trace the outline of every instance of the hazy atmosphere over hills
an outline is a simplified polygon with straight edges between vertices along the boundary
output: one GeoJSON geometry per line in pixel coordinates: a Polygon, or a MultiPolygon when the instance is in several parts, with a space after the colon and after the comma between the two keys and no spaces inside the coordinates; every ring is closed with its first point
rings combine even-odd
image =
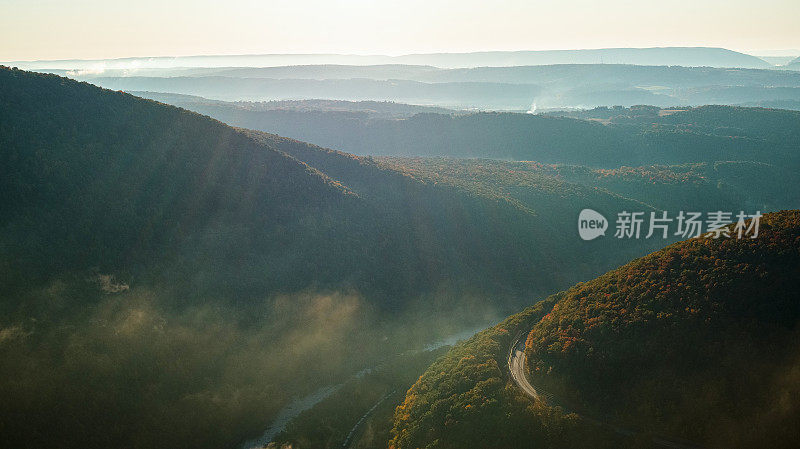
{"type": "MultiPolygon", "coordinates": [[[[286,310],[331,307],[376,320],[336,323],[349,327],[352,349],[328,356],[339,360],[318,371],[322,379],[337,379],[350,363],[363,364],[380,348],[368,344],[376,333],[400,346],[420,343],[455,325],[452,312],[492,293],[493,302],[470,305],[464,322],[477,322],[517,301],[516,296],[553,290],[618,262],[648,246],[637,243],[609,248],[595,246],[588,261],[574,265],[563,255],[579,251],[580,240],[571,235],[552,233],[561,223],[511,199],[421,180],[363,159],[266,134],[238,131],[194,113],[53,76],[5,69],[1,73],[3,171],[3,266],[4,327],[12,335],[30,335],[4,347],[9,379],[32,375],[33,366],[12,362],[31,350],[55,376],[68,376],[97,369],[71,359],[77,372],[56,368],[59,359],[70,356],[70,347],[57,343],[64,332],[70,339],[92,341],[108,329],[118,336],[87,352],[116,360],[112,377],[97,371],[98,379],[136,374],[122,371],[130,350],[116,347],[131,337],[141,341],[139,365],[153,374],[131,392],[140,401],[170,401],[166,392],[172,382],[181,382],[183,395],[218,394],[196,376],[209,376],[204,359],[195,371],[180,373],[164,371],[162,358],[183,345],[164,336],[172,332],[199,332],[204,326],[232,326],[245,347],[283,328],[286,310]],[[397,329],[388,312],[404,315],[424,314],[417,331],[397,329]],[[168,349],[149,348],[148,340],[167,338],[168,349]],[[564,265],[558,278],[549,275],[554,263],[564,265]],[[260,314],[267,321],[251,323],[260,314]],[[71,120],[76,111],[83,120],[71,120]],[[162,323],[151,329],[148,321],[162,323]]],[[[27,401],[28,412],[3,417],[16,430],[5,433],[8,443],[23,441],[31,427],[45,424],[41,406],[58,412],[68,427],[73,394],[94,396],[114,384],[95,385],[95,391],[57,391],[30,403],[38,376],[25,384],[7,383],[3,387],[9,396],[27,401]]],[[[292,372],[277,355],[251,365],[232,365],[217,374],[238,396],[243,388],[270,395],[285,374],[269,374],[272,369],[292,372]],[[245,380],[243,369],[263,371],[257,387],[245,380]]],[[[115,442],[137,430],[117,419],[136,410],[121,411],[119,416],[106,414],[103,423],[119,430],[112,434],[68,433],[66,427],[55,426],[39,440],[115,442]]],[[[577,185],[570,203],[558,203],[566,220],[589,200],[600,209],[632,207],[635,202],[610,192],[596,192],[577,185]]],[[[247,419],[207,441],[232,442],[247,435],[247,419]]],[[[287,399],[279,393],[258,412],[260,422],[287,399]]],[[[160,436],[157,426],[137,436],[143,445],[160,436]]],[[[563,195],[545,184],[532,189],[547,197],[563,195]]],[[[82,417],[96,423],[102,409],[89,407],[82,417]]],[[[236,349],[218,348],[231,362],[240,356],[236,349]]],[[[189,422],[174,438],[198,430],[189,422]]],[[[254,410],[232,405],[235,416],[254,410]]],[[[318,382],[296,386],[299,392],[318,382]]],[[[191,405],[200,413],[202,402],[191,405]]],[[[46,374],[39,382],[53,382],[46,374]]]]}
{"type": "Polygon", "coordinates": [[[516,66],[566,64],[595,64],[602,63],[615,64],[717,67],[768,68],[770,64],[757,57],[722,48],[674,47],[658,48],[616,48],[577,50],[517,51],[499,51],[456,53],[411,54],[398,56],[326,54],[283,54],[134,58],[100,60],[9,61],[21,67],[36,69],[96,69],[99,65],[111,69],[190,67],[235,67],[239,66],[258,67],[319,64],[348,64],[367,65],[386,64],[427,65],[445,68],[460,68],[494,66],[516,66]]]}
{"type": "Polygon", "coordinates": [[[0,1],[0,361],[0,448],[212,449],[800,448],[800,87],[800,4],[796,0],[673,2],[388,1],[120,1],[42,2],[0,1]]]}
{"type": "MultiPolygon", "coordinates": [[[[98,376],[94,391],[52,392],[25,406],[25,412],[2,418],[16,430],[5,434],[8,442],[19,442],[50,418],[36,410],[46,406],[63,417],[36,441],[94,441],[111,445],[137,432],[137,445],[163,438],[155,424],[143,433],[107,414],[99,422],[94,408],[83,409],[81,417],[119,429],[100,438],[90,427],[80,434],[69,430],[73,394],[93,396],[114,386],[108,375],[119,377],[132,348],[153,376],[130,385],[140,407],[179,406],[163,388],[180,381],[179,395],[220,394],[199,378],[210,369],[200,358],[193,372],[173,373],[159,367],[171,351],[189,351],[169,334],[196,331],[208,326],[222,327],[242,350],[283,328],[286,306],[303,314],[348,313],[343,322],[325,332],[324,344],[350,342],[327,356],[338,361],[315,369],[321,379],[341,379],[350,364],[366,364],[380,348],[368,343],[376,334],[399,346],[416,344],[462,322],[480,322],[526,299],[557,290],[659,246],[658,240],[587,244],[563,229],[587,205],[603,212],[712,207],[776,209],[795,206],[797,192],[784,187],[798,166],[796,130],[782,127],[776,119],[797,123],[796,113],[752,109],[704,108],[663,116],[656,110],[614,110],[613,126],[578,119],[527,115],[415,115],[397,122],[427,120],[468,120],[459,135],[487,120],[506,129],[519,118],[522,128],[538,130],[523,140],[538,141],[561,152],[496,153],[490,144],[472,148],[465,155],[574,164],[550,165],[469,159],[461,160],[357,157],[258,132],[233,129],[194,113],[54,76],[4,69],[1,93],[3,158],[4,298],[27,298],[4,303],[9,344],[4,345],[10,378],[33,375],[30,365],[13,363],[26,353],[59,377],[97,370],[76,359],[71,369],[57,368],[58,358],[73,357],[58,335],[87,344],[112,328],[115,336],[81,357],[108,356],[120,366],[98,376]],[[419,327],[411,333],[389,320],[389,313],[416,317],[419,327]],[[667,130],[640,142],[642,131],[653,119],[667,130]],[[554,129],[570,130],[551,135],[585,136],[585,142],[548,140],[554,129]],[[620,166],[626,164],[687,164],[597,170],[590,165],[620,166]],[[734,128],[739,139],[734,145],[713,143],[734,128]],[[687,122],[696,130],[681,133],[681,146],[666,145],[687,122]],[[789,133],[768,133],[758,122],[765,119],[789,133]],[[265,321],[253,327],[251,314],[264,314],[265,321]],[[165,339],[166,348],[149,346],[153,338],[165,339]],[[595,149],[591,158],[580,154],[592,141],[595,149]],[[596,144],[610,138],[606,157],[596,144]],[[346,332],[345,340],[329,340],[331,333],[346,332]],[[680,151],[688,141],[695,150],[691,156],[680,151]],[[67,303],[84,304],[80,313],[67,303]],[[647,146],[665,149],[649,155],[647,146]],[[742,175],[755,184],[742,186],[742,175]],[[149,331],[147,322],[163,323],[149,331]]],[[[230,391],[272,396],[282,376],[269,370],[293,371],[277,354],[216,374],[230,391]],[[257,369],[263,373],[254,385],[240,369],[257,369]]],[[[171,424],[179,440],[191,433],[200,441],[230,444],[257,431],[259,423],[240,418],[208,436],[191,422],[171,424]]],[[[359,104],[317,113],[313,107],[335,103],[310,103],[294,110],[255,108],[256,113],[274,112],[304,115],[354,114],[373,124],[368,112],[348,111],[359,104]]],[[[255,413],[266,420],[288,397],[278,394],[267,404],[230,404],[232,416],[255,413]]],[[[8,396],[21,399],[55,377],[36,375],[24,386],[8,382],[2,387],[8,396]]],[[[413,135],[428,141],[432,154],[447,155],[441,135],[417,129],[413,135]]],[[[221,363],[233,363],[241,354],[221,345],[221,363]]],[[[214,415],[212,403],[192,401],[194,410],[214,415]]],[[[320,382],[288,383],[299,393],[320,382]]],[[[305,129],[348,129],[337,126],[313,125],[305,129]]],[[[258,351],[269,355],[280,340],[258,351]]]]}
{"type": "Polygon", "coordinates": [[[800,73],[786,70],[726,69],[704,67],[646,66],[607,64],[562,64],[558,65],[511,67],[483,67],[468,69],[443,69],[427,66],[384,65],[380,66],[299,66],[268,68],[149,70],[55,70],[60,74],[91,82],[110,89],[179,93],[219,100],[294,100],[298,99],[383,100],[457,108],[532,111],[542,109],[649,104],[663,107],[714,104],[753,104],[783,101],[796,106],[800,100],[800,73]]]}

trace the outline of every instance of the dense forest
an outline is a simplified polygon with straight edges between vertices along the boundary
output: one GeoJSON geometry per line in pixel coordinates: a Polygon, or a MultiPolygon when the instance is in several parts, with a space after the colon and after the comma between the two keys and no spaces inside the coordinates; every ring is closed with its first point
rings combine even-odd
{"type": "Polygon", "coordinates": [[[797,334],[800,315],[800,211],[787,211],[763,216],[758,239],[694,239],[680,242],[553,296],[462,343],[432,365],[409,391],[403,404],[395,411],[392,448],[498,447],[651,447],[663,435],[709,447],[795,447],[800,439],[796,423],[800,412],[796,407],[799,391],[797,334]],[[505,365],[512,342],[528,332],[526,351],[532,384],[548,394],[547,399],[531,401],[512,383],[505,365]]]}
{"type": "MultiPolygon", "coordinates": [[[[0,393],[6,405],[0,413],[0,443],[5,446],[117,447],[234,446],[260,435],[277,412],[293,398],[345,379],[387,357],[386,348],[399,352],[475,325],[484,325],[528,302],[593,276],[663,245],[654,239],[582,242],[572,229],[579,211],[588,206],[610,216],[622,209],[650,211],[686,205],[756,205],[774,209],[792,201],[792,189],[777,190],[779,162],[795,137],[787,133],[779,140],[753,134],[751,147],[731,146],[732,154],[747,154],[748,147],[776,155],[769,165],[709,162],[678,166],[596,168],[483,160],[455,161],[357,156],[257,131],[238,129],[190,111],[56,76],[0,68],[0,286],[0,393]],[[744,187],[737,173],[757,182],[753,190],[744,187]]],[[[554,155],[579,150],[555,137],[576,127],[603,134],[605,125],[569,118],[533,117],[538,141],[554,155]]],[[[407,107],[382,104],[344,105],[316,103],[330,114],[360,114],[362,106],[381,116],[413,113],[407,107]]],[[[591,154],[604,143],[591,133],[576,137],[591,154]]],[[[313,436],[333,443],[345,431],[344,418],[330,433],[313,436]]],[[[357,416],[374,397],[367,395],[356,400],[346,416],[357,416]]],[[[406,119],[457,121],[459,116],[423,114],[406,119]]],[[[286,439],[310,441],[298,422],[286,439]]],[[[505,114],[466,115],[471,120],[506,120],[505,114]]],[[[277,112],[308,113],[295,105],[274,105],[277,112]]],[[[422,133],[407,139],[410,148],[434,137],[422,133]]],[[[540,419],[563,419],[539,409],[540,419]]],[[[389,424],[375,427],[388,437],[389,424]]],[[[582,426],[569,417],[563,426],[582,426]]],[[[250,104],[254,112],[272,111],[250,104]]],[[[725,136],[703,131],[711,139],[725,136]]]]}
{"type": "Polygon", "coordinates": [[[550,313],[534,326],[527,343],[528,359],[533,379],[552,393],[596,413],[655,432],[675,435],[713,447],[795,447],[800,440],[799,428],[795,427],[800,411],[796,405],[800,394],[798,327],[800,316],[800,213],[793,211],[764,216],[757,239],[695,239],[676,244],[567,291],[550,313]]]}
{"type": "MultiPolygon", "coordinates": [[[[554,224],[511,203],[415,179],[364,158],[331,151],[275,136],[237,130],[190,112],[52,76],[3,69],[3,171],[4,256],[15,264],[5,264],[8,291],[28,279],[33,284],[71,267],[92,267],[144,282],[163,282],[183,291],[241,295],[296,290],[315,285],[321,288],[349,288],[394,298],[406,292],[434,291],[444,280],[455,285],[467,280],[475,287],[482,276],[494,290],[535,284],[528,279],[537,258],[558,261],[550,241],[574,242],[574,235],[544,235],[554,224]],[[501,254],[491,248],[506,248],[501,254]]],[[[625,199],[597,192],[598,201],[624,206],[625,199]]]]}
{"type": "MultiPolygon", "coordinates": [[[[232,446],[255,436],[291,397],[343,379],[382,356],[387,341],[399,351],[488,320],[519,303],[521,297],[551,292],[642,253],[655,242],[585,245],[563,225],[511,201],[448,185],[420,180],[366,159],[263,133],[235,129],[195,113],[59,77],[2,68],[0,72],[0,222],[3,232],[0,238],[2,393],[7,402],[1,417],[3,445],[59,444],[64,447],[158,447],[190,443],[202,447],[232,446]],[[576,264],[575,254],[593,254],[576,264]],[[186,419],[162,419],[166,414],[186,419]]],[[[637,204],[620,196],[577,186],[610,211],[637,204]]],[[[582,203],[565,203],[563,215],[574,219],[582,203]]]]}
{"type": "Polygon", "coordinates": [[[172,1],[81,0],[77,2],[0,0],[0,400],[0,449],[800,449],[800,32],[800,0],[704,2],[570,2],[414,0],[172,1]]]}
{"type": "Polygon", "coordinates": [[[541,403],[532,402],[507,381],[506,357],[514,339],[550,311],[555,301],[553,296],[458,345],[430,366],[408,391],[405,398],[395,411],[390,448],[454,448],[473,447],[477,448],[570,447],[583,447],[591,434],[598,447],[617,447],[618,439],[599,428],[583,422],[575,415],[566,415],[541,403]]]}

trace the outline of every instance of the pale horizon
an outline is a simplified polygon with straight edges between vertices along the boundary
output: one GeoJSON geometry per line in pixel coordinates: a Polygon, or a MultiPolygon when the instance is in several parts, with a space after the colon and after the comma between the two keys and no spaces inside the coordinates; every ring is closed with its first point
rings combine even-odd
{"type": "Polygon", "coordinates": [[[37,2],[5,0],[0,21],[0,38],[5,43],[0,51],[1,61],[81,60],[212,55],[309,54],[396,55],[432,53],[670,47],[720,47],[753,55],[792,54],[800,47],[800,34],[796,30],[796,17],[800,16],[800,3],[792,0],[766,0],[755,9],[745,0],[700,2],[681,0],[630,3],[618,0],[600,4],[586,0],[566,2],[545,1],[534,4],[516,0],[506,0],[487,5],[475,0],[456,2],[448,0],[376,1],[358,0],[338,1],[304,0],[287,2],[235,0],[223,5],[208,0],[161,2],[146,0],[131,8],[128,3],[116,1],[84,0],[67,4],[49,0],[37,2]]]}
{"type": "Polygon", "coordinates": [[[800,49],[743,50],[724,47],[690,46],[652,46],[648,47],[603,47],[591,48],[587,47],[571,48],[531,49],[488,49],[457,51],[436,51],[412,53],[337,52],[304,52],[282,53],[278,52],[270,53],[235,53],[179,54],[133,55],[103,58],[70,58],[36,59],[3,60],[4,63],[24,63],[70,61],[108,61],[132,59],[165,58],[192,58],[213,57],[286,56],[304,55],[313,56],[335,55],[340,56],[366,56],[397,57],[430,54],[459,54],[501,52],[546,52],[596,50],[631,49],[680,48],[719,48],[758,57],[779,57],[800,56],[800,49]]]}

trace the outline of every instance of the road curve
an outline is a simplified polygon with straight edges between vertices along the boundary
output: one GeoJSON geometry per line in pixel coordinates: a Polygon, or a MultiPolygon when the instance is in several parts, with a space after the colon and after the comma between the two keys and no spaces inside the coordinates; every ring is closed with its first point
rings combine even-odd
{"type": "MultiPolygon", "coordinates": [[[[517,386],[528,396],[534,400],[540,400],[545,399],[550,406],[560,406],[555,401],[553,397],[540,390],[537,390],[530,382],[525,372],[526,358],[525,349],[525,345],[529,332],[524,332],[517,336],[510,348],[508,360],[508,366],[511,377],[517,386]]],[[[651,439],[655,446],[677,449],[699,449],[702,447],[688,441],[660,436],[655,436],[651,439]]],[[[576,413],[583,419],[589,422],[608,428],[621,435],[630,436],[637,434],[638,432],[607,423],[587,416],[583,414],[576,413]]],[[[563,409],[567,413],[574,413],[576,412],[563,409]]]]}
{"type": "Polygon", "coordinates": [[[526,356],[525,353],[525,343],[527,334],[523,334],[523,336],[519,337],[514,343],[511,348],[508,360],[508,365],[510,374],[514,381],[523,392],[534,400],[539,400],[540,396],[536,389],[530,383],[525,373],[526,356]]]}

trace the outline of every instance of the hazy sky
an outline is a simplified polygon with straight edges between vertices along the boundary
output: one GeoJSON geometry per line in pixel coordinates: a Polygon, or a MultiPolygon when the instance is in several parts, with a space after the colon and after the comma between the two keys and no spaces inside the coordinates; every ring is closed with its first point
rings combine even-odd
{"type": "Polygon", "coordinates": [[[151,0],[129,1],[103,0],[0,0],[0,60],[107,58],[133,56],[323,52],[371,54],[401,54],[414,52],[668,46],[716,46],[748,51],[800,49],[800,0],[628,0],[490,0],[295,0],[287,1],[243,0],[151,0]]]}

